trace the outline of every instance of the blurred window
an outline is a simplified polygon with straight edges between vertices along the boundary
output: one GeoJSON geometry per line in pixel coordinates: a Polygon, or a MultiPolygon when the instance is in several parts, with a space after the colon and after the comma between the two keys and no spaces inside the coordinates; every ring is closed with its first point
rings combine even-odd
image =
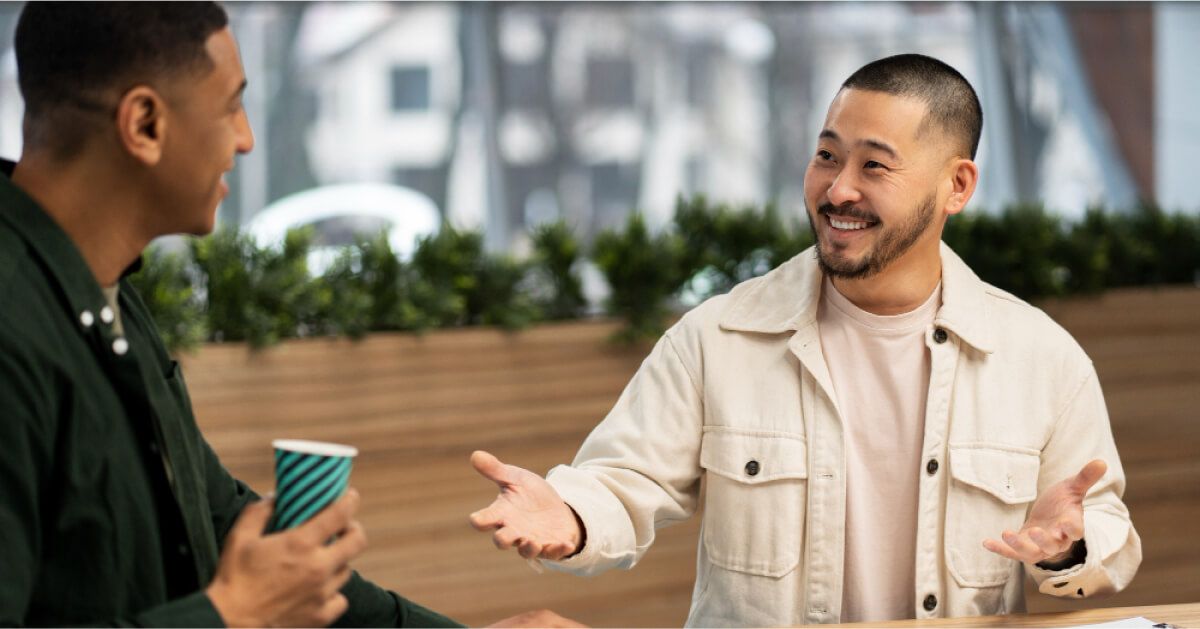
{"type": "Polygon", "coordinates": [[[507,63],[502,70],[504,79],[500,86],[504,104],[507,109],[533,109],[550,106],[548,71],[545,64],[536,61],[528,63],[507,63]]]}
{"type": "Polygon", "coordinates": [[[427,196],[440,209],[445,207],[446,195],[448,180],[448,167],[444,165],[432,167],[404,167],[393,170],[392,175],[392,183],[413,189],[427,196]]]}
{"type": "Polygon", "coordinates": [[[639,163],[598,163],[589,167],[594,218],[596,229],[610,229],[619,227],[624,221],[629,212],[635,209],[639,170],[639,163]]]}
{"type": "Polygon", "coordinates": [[[592,57],[587,60],[586,73],[586,103],[591,106],[600,107],[626,108],[634,105],[634,72],[631,60],[617,57],[592,57]]]}
{"type": "Polygon", "coordinates": [[[392,110],[397,111],[415,111],[428,110],[430,106],[430,69],[425,66],[397,66],[392,68],[391,74],[392,82],[392,110]]]}
{"type": "Polygon", "coordinates": [[[505,185],[508,207],[510,214],[510,224],[517,226],[534,226],[544,221],[546,216],[544,199],[540,197],[535,201],[533,214],[529,212],[530,197],[537,191],[550,191],[551,198],[557,203],[553,191],[557,174],[557,167],[550,163],[527,165],[508,165],[505,170],[505,185]]]}

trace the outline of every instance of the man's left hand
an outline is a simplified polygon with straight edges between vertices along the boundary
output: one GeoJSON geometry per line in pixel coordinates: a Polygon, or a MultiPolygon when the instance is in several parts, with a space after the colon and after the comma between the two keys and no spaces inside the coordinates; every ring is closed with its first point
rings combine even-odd
{"type": "Polygon", "coordinates": [[[988,539],[983,542],[983,546],[990,551],[1012,559],[1027,563],[1050,562],[1060,561],[1069,556],[1072,545],[1084,535],[1082,500],[1087,492],[1106,473],[1107,465],[1103,460],[1096,459],[1085,465],[1077,475],[1052,485],[1035,501],[1027,520],[1018,532],[1007,530],[1002,533],[1002,540],[988,539]]]}

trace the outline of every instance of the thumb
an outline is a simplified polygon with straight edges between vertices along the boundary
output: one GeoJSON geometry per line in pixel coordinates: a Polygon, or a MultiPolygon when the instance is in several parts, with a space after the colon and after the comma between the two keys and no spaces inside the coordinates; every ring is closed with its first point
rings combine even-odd
{"type": "Polygon", "coordinates": [[[474,451],[470,459],[471,463],[477,472],[486,478],[502,486],[507,485],[512,483],[512,478],[507,465],[503,463],[495,456],[485,451],[474,451]]]}
{"type": "Polygon", "coordinates": [[[1072,492],[1082,497],[1086,495],[1087,491],[1103,477],[1107,470],[1107,465],[1105,461],[1101,459],[1095,459],[1086,464],[1075,477],[1071,480],[1071,488],[1072,492]]]}
{"type": "Polygon", "coordinates": [[[261,499],[250,504],[243,508],[230,533],[230,538],[253,537],[263,536],[268,521],[273,513],[274,501],[274,494],[269,494],[261,499]]]}

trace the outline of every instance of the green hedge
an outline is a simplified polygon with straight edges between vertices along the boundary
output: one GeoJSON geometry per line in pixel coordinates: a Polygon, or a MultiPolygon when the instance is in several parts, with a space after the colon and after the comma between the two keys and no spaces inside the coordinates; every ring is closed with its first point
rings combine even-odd
{"type": "MultiPolygon", "coordinates": [[[[539,321],[580,318],[587,314],[579,273],[586,249],[564,222],[541,227],[532,234],[533,254],[526,261],[485,252],[481,233],[444,227],[437,235],[420,240],[410,261],[397,258],[383,235],[363,238],[345,250],[321,276],[313,277],[306,265],[313,234],[305,229],[290,232],[281,248],[259,248],[250,237],[230,228],[191,242],[189,256],[150,249],[143,271],[132,278],[172,350],[189,349],[204,341],[245,341],[256,348],[290,337],[341,336],[356,338],[374,330],[421,330],[468,325],[494,325],[517,330],[539,321]]],[[[1102,291],[1109,287],[1196,282],[1200,268],[1200,218],[1144,206],[1122,213],[1093,208],[1080,221],[1068,222],[1038,206],[1016,206],[996,215],[972,211],[949,219],[943,237],[983,279],[1027,299],[1102,291]]],[[[714,205],[702,197],[678,200],[671,227],[656,234],[647,228],[641,215],[633,212],[623,228],[599,234],[587,254],[612,287],[605,311],[627,322],[617,339],[632,341],[657,337],[670,315],[767,271],[812,245],[811,233],[802,215],[785,218],[773,207],[714,205]]]]}

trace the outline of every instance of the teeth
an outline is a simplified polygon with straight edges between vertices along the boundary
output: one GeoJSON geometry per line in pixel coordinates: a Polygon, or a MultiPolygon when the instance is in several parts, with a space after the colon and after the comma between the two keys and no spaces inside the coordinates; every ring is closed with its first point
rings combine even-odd
{"type": "Polygon", "coordinates": [[[830,222],[835,228],[843,230],[853,230],[862,229],[868,226],[868,223],[864,222],[845,222],[830,218],[830,222]]]}

